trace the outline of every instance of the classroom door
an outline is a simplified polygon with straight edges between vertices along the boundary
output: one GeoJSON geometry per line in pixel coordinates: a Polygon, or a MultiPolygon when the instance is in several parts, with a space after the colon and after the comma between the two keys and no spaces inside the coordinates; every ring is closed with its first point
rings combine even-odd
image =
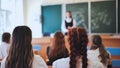
{"type": "Polygon", "coordinates": [[[60,31],[61,29],[61,19],[62,21],[61,14],[61,5],[53,5],[49,6],[42,6],[42,19],[43,17],[42,26],[42,31],[43,35],[45,33],[53,33],[57,31],[60,31]]]}

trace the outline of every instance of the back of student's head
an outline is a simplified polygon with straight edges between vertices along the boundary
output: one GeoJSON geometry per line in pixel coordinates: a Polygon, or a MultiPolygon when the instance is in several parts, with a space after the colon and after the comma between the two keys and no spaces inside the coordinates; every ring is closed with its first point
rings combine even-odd
{"type": "Polygon", "coordinates": [[[76,65],[78,61],[77,60],[81,58],[82,60],[82,68],[87,68],[87,50],[88,38],[86,30],[83,28],[75,27],[77,28],[71,28],[73,29],[69,30],[68,35],[68,40],[70,44],[70,51],[71,49],[70,58],[70,68],[76,68],[76,65]]]}
{"type": "Polygon", "coordinates": [[[92,45],[90,49],[93,50],[97,49],[98,47],[99,49],[100,54],[99,57],[101,57],[101,61],[104,65],[107,64],[107,59],[109,58],[109,54],[108,53],[105,49],[104,45],[103,45],[101,36],[99,35],[93,35],[92,38],[92,45]]]}
{"type": "Polygon", "coordinates": [[[93,43],[94,44],[98,46],[98,48],[100,44],[101,45],[102,44],[102,40],[100,36],[101,35],[93,35],[92,39],[93,43]]]}
{"type": "Polygon", "coordinates": [[[11,37],[10,33],[6,32],[4,34],[3,32],[2,38],[2,42],[4,42],[9,43],[10,41],[10,37],[11,37]]]}
{"type": "Polygon", "coordinates": [[[65,46],[65,42],[64,35],[61,33],[63,32],[56,32],[54,35],[53,42],[52,43],[52,47],[50,51],[50,56],[57,56],[61,54],[62,52],[63,54],[66,48],[65,46]]]}
{"type": "Polygon", "coordinates": [[[32,33],[29,27],[25,26],[19,26],[15,28],[12,35],[12,44],[10,48],[8,56],[6,60],[5,68],[32,68],[33,58],[34,57],[33,54],[31,42],[32,38],[32,33]]]}
{"type": "Polygon", "coordinates": [[[54,41],[56,42],[53,42],[57,45],[60,45],[65,43],[64,34],[63,36],[62,32],[56,32],[54,35],[54,41]]]}

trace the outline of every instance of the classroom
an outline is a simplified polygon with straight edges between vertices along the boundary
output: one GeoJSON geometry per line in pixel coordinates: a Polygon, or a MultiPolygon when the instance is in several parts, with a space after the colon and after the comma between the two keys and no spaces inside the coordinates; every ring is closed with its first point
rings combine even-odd
{"type": "Polygon", "coordinates": [[[120,0],[0,0],[0,68],[120,68],[120,12],[120,0]]]}

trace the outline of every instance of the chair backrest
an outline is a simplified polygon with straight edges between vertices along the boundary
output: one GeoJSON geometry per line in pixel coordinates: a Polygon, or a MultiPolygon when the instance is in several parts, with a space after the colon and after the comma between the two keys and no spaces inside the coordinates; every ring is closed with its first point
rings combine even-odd
{"type": "Polygon", "coordinates": [[[47,32],[43,34],[44,37],[48,36],[49,38],[50,34],[50,33],[47,32]]]}
{"type": "Polygon", "coordinates": [[[40,51],[41,47],[40,45],[33,45],[33,49],[36,50],[40,51]]]}

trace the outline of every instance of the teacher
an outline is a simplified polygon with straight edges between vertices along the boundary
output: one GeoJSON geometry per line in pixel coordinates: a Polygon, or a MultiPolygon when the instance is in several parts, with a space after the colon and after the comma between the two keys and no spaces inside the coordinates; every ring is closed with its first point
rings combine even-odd
{"type": "Polygon", "coordinates": [[[64,34],[66,35],[69,29],[74,28],[72,27],[76,27],[76,21],[72,18],[72,14],[71,11],[67,11],[66,14],[66,18],[62,23],[61,29],[64,34]]]}

